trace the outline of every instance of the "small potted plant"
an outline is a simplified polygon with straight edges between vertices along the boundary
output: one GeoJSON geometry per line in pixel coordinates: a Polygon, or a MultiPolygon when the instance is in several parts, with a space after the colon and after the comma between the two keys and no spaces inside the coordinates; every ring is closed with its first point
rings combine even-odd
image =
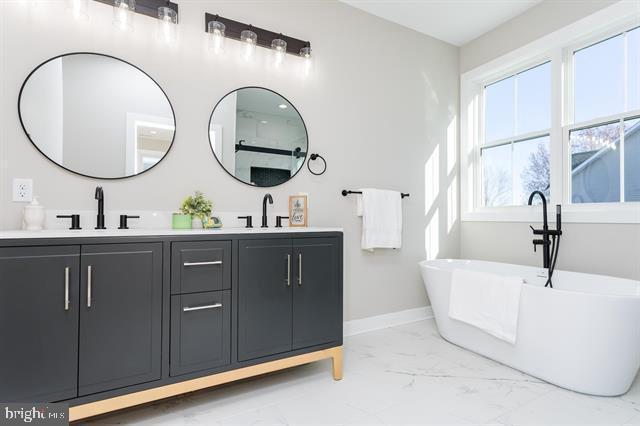
{"type": "Polygon", "coordinates": [[[197,190],[194,195],[186,197],[180,206],[180,213],[174,213],[173,218],[173,225],[174,229],[189,229],[193,227],[200,228],[203,223],[207,223],[211,215],[212,209],[212,202],[204,197],[203,193],[197,190]]]}

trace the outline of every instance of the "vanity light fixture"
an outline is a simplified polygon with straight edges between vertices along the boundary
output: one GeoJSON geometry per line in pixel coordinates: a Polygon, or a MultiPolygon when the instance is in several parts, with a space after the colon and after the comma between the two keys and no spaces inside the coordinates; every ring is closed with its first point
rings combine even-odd
{"type": "Polygon", "coordinates": [[[136,0],[114,0],[114,25],[119,29],[123,31],[133,29],[133,19],[136,6],[136,0]]]}
{"type": "Polygon", "coordinates": [[[67,8],[71,13],[75,20],[88,20],[88,6],[89,0],[67,0],[67,8]]]}
{"type": "Polygon", "coordinates": [[[160,36],[165,43],[170,43],[176,40],[177,36],[177,31],[178,15],[176,11],[166,6],[162,6],[158,8],[158,18],[159,32],[160,36]]]}
{"type": "Polygon", "coordinates": [[[280,65],[283,61],[286,53],[287,47],[287,42],[281,38],[283,34],[279,34],[279,38],[274,39],[271,44],[271,48],[275,51],[275,64],[280,65]]]}
{"type": "Polygon", "coordinates": [[[249,28],[242,31],[240,35],[240,39],[244,44],[244,51],[243,56],[244,54],[245,59],[249,59],[253,54],[258,38],[257,34],[252,30],[252,26],[249,24],[249,28]]]}
{"type": "Polygon", "coordinates": [[[217,20],[214,20],[207,23],[207,31],[210,35],[210,46],[216,54],[218,54],[224,51],[224,43],[226,27],[225,24],[217,20]]]}
{"type": "Polygon", "coordinates": [[[274,51],[276,58],[276,64],[282,62],[286,53],[305,58],[309,58],[311,54],[311,46],[310,42],[298,39],[241,22],[226,18],[216,14],[205,13],[205,31],[212,34],[211,25],[216,22],[224,25],[224,32],[220,33],[221,37],[229,38],[237,40],[243,43],[243,56],[250,57],[255,50],[256,46],[260,46],[274,51]]]}
{"type": "MultiPolygon", "coordinates": [[[[174,27],[168,27],[172,32],[176,30],[175,24],[178,22],[178,5],[170,0],[93,0],[113,7],[114,11],[114,25],[121,29],[128,29],[133,28],[134,15],[139,14],[153,18],[161,20],[160,29],[165,21],[174,23],[174,27]],[[164,7],[170,9],[174,12],[169,12],[165,10],[161,11],[164,7]]],[[[67,0],[72,2],[77,1],[75,0],[67,0]]],[[[82,2],[87,0],[77,0],[82,2]]]]}
{"type": "Polygon", "coordinates": [[[288,106],[285,104],[280,104],[277,106],[281,109],[287,109],[288,106]]]}

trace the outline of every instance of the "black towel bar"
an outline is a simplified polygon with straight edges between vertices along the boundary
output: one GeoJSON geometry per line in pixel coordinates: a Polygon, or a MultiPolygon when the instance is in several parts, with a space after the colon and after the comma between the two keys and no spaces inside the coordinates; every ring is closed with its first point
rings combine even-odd
{"type": "MultiPolygon", "coordinates": [[[[342,195],[345,196],[349,195],[350,194],[362,194],[362,192],[360,191],[342,190],[342,195]]],[[[403,198],[408,197],[411,195],[408,193],[401,193],[401,197],[403,198]]]]}

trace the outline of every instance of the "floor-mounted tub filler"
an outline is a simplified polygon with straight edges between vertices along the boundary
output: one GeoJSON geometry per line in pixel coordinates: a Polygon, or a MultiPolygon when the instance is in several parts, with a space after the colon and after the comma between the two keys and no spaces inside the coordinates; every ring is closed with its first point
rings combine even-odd
{"type": "Polygon", "coordinates": [[[628,391],[640,367],[640,281],[557,270],[554,275],[554,288],[544,288],[546,278],[541,277],[543,269],[518,265],[472,260],[446,260],[421,261],[420,266],[439,332],[449,342],[561,387],[583,393],[601,396],[618,396],[628,391]],[[477,328],[449,317],[449,304],[452,272],[457,268],[510,276],[518,276],[526,280],[521,292],[516,344],[512,344],[496,338],[477,328]]]}

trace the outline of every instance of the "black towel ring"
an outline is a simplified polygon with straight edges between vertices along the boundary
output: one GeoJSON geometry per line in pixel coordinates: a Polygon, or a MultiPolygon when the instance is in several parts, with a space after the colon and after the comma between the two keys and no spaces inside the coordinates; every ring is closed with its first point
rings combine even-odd
{"type": "Polygon", "coordinates": [[[326,160],[319,154],[315,153],[314,153],[310,155],[310,159],[307,163],[307,167],[310,173],[317,176],[324,174],[326,172],[327,166],[326,160]],[[323,164],[323,168],[321,172],[317,173],[312,170],[310,166],[311,160],[315,160],[319,158],[322,160],[323,164]]]}

